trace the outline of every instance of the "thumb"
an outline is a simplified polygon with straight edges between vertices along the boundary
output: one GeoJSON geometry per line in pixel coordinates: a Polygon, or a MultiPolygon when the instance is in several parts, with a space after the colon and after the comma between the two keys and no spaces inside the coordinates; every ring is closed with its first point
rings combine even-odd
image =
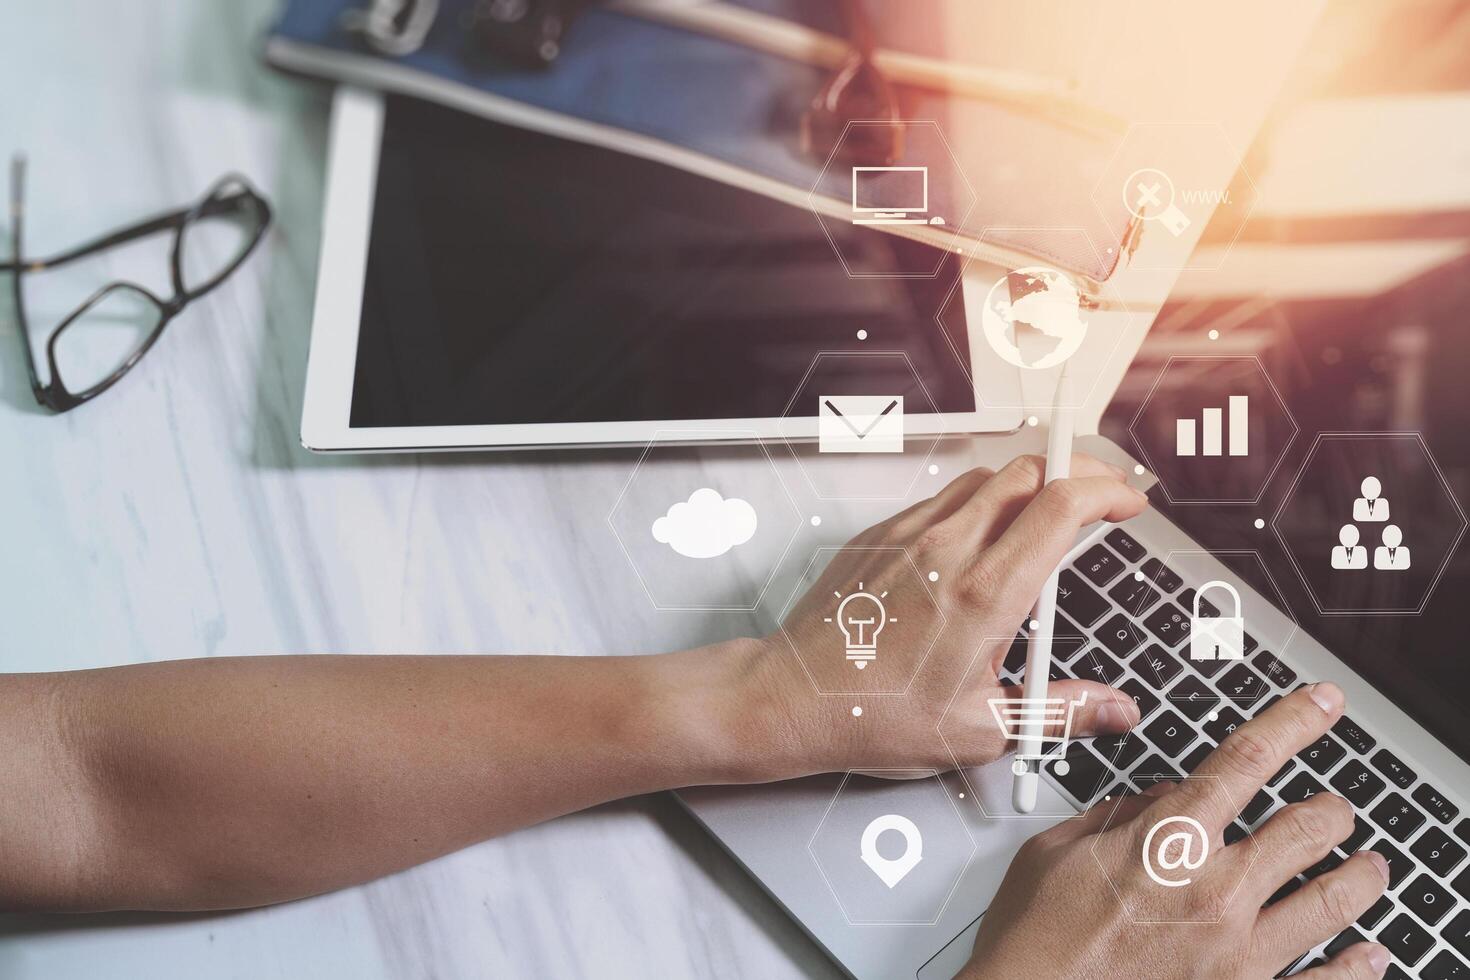
{"type": "MultiPolygon", "coordinates": [[[[1051,738],[1061,738],[1065,730],[1067,713],[1071,716],[1070,737],[1074,738],[1127,732],[1137,725],[1140,719],[1136,703],[1127,693],[1097,682],[1082,680],[1064,680],[1048,683],[1047,698],[1063,701],[1066,711],[1059,712],[1054,724],[1047,725],[1044,734],[1051,738]]],[[[1004,698],[1022,698],[1022,688],[1017,685],[1004,688],[1004,698]]],[[[1015,748],[1013,740],[1008,743],[1008,748],[1015,748]]]]}

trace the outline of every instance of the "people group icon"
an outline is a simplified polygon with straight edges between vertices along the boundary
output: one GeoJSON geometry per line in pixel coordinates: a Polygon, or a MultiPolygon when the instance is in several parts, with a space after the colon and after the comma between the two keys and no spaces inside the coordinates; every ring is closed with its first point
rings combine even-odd
{"type": "MultiPolygon", "coordinates": [[[[1364,478],[1360,485],[1360,495],[1354,502],[1352,512],[1354,522],[1383,524],[1380,536],[1380,544],[1373,549],[1372,567],[1377,570],[1397,571],[1410,569],[1410,549],[1403,545],[1403,533],[1397,525],[1389,523],[1390,507],[1388,499],[1382,495],[1382,486],[1377,478],[1371,475],[1364,478]]],[[[1356,523],[1341,525],[1339,532],[1339,544],[1332,548],[1330,561],[1332,569],[1345,570],[1364,569],[1368,567],[1368,546],[1360,544],[1361,535],[1356,523]]]]}

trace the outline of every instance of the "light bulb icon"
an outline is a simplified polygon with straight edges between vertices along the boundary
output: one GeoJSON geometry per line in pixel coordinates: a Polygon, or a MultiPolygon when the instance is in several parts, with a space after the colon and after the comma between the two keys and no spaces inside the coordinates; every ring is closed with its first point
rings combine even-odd
{"type": "MultiPolygon", "coordinates": [[[[857,590],[844,596],[839,591],[833,594],[841,599],[835,615],[836,625],[843,635],[846,659],[858,669],[866,668],[867,663],[877,659],[877,637],[889,622],[897,622],[897,618],[889,616],[882,600],[888,596],[887,590],[877,595],[865,590],[865,584],[859,581],[857,590]]],[[[825,622],[833,622],[834,618],[828,617],[825,622]]]]}

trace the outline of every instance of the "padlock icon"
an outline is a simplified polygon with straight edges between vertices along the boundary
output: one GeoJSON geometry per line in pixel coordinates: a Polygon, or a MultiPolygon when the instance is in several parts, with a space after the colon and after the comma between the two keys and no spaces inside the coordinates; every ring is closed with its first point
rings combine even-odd
{"type": "Polygon", "coordinates": [[[1239,660],[1244,658],[1244,630],[1241,599],[1235,587],[1226,581],[1212,580],[1203,584],[1194,595],[1191,622],[1190,658],[1195,661],[1216,660],[1239,660]],[[1217,588],[1229,594],[1234,615],[1202,616],[1200,607],[1205,591],[1217,588]]]}

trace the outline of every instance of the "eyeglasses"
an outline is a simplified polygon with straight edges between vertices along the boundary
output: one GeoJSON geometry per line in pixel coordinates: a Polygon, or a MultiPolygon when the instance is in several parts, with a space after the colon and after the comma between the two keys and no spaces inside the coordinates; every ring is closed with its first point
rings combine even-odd
{"type": "Polygon", "coordinates": [[[10,272],[16,321],[25,348],[31,386],[38,403],[55,412],[65,412],[101,394],[123,377],[155,343],[168,323],[191,302],[209,292],[236,270],[257,244],[271,221],[270,205],[242,176],[225,175],[192,207],[163,214],[45,259],[26,259],[22,241],[25,159],[14,157],[11,169],[11,219],[12,261],[0,264],[0,272],[10,272]],[[49,378],[42,383],[28,325],[22,285],[28,274],[54,269],[102,251],[162,232],[173,232],[170,263],[173,296],[165,301],[137,283],[116,280],[92,293],[51,331],[44,345],[49,378]],[[93,343],[105,334],[112,343],[93,343]]]}

